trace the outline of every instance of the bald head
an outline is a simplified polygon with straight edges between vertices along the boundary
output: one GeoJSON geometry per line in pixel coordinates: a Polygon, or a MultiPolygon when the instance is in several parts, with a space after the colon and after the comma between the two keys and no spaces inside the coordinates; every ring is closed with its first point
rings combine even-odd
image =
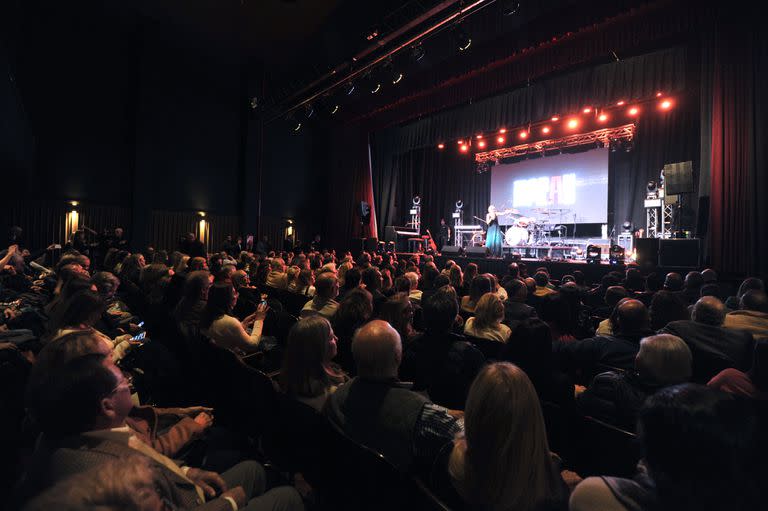
{"type": "Polygon", "coordinates": [[[741,297],[740,304],[740,309],[768,313],[768,296],[765,292],[757,290],[749,290],[741,297]]]}
{"type": "Polygon", "coordinates": [[[374,379],[384,379],[397,377],[402,355],[402,346],[400,335],[388,322],[380,320],[374,320],[361,327],[353,337],[352,350],[359,377],[374,379]]]}
{"type": "Polygon", "coordinates": [[[650,320],[648,311],[645,305],[638,300],[632,299],[624,299],[617,305],[616,312],[617,310],[616,324],[618,333],[625,334],[639,333],[650,328],[650,320]]]}
{"type": "Polygon", "coordinates": [[[692,320],[699,323],[715,326],[720,326],[724,321],[726,313],[725,305],[717,298],[712,296],[704,296],[697,301],[693,308],[692,315],[692,320]]]}

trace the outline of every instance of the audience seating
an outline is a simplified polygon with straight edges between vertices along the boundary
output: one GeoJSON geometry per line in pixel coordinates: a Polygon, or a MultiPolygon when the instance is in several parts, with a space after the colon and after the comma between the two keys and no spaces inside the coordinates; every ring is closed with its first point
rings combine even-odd
{"type": "Polygon", "coordinates": [[[486,358],[486,360],[499,360],[500,358],[501,352],[504,347],[504,343],[497,341],[466,335],[465,336],[466,340],[476,346],[483,354],[486,358]]]}

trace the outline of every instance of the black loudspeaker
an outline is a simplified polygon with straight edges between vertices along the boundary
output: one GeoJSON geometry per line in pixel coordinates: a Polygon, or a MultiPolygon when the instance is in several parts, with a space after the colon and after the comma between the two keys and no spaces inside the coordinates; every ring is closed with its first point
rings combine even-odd
{"type": "Polygon", "coordinates": [[[676,195],[682,193],[693,193],[693,170],[691,161],[687,161],[670,164],[665,164],[664,169],[665,195],[676,195]]]}
{"type": "Polygon", "coordinates": [[[634,246],[636,250],[637,257],[636,262],[641,266],[658,266],[659,238],[636,238],[634,241],[634,246]]]}
{"type": "Polygon", "coordinates": [[[696,268],[700,266],[700,239],[661,239],[659,242],[659,265],[667,267],[675,267],[696,268]]]}
{"type": "Polygon", "coordinates": [[[359,203],[358,213],[360,217],[361,222],[366,225],[370,223],[371,217],[371,209],[369,203],[365,202],[364,200],[359,203]]]}
{"type": "Polygon", "coordinates": [[[465,251],[466,257],[483,258],[487,258],[487,247],[466,247],[465,251]]]}
{"type": "Polygon", "coordinates": [[[460,254],[462,249],[462,248],[458,246],[444,245],[441,250],[441,255],[446,256],[456,256],[460,254]]]}
{"type": "Polygon", "coordinates": [[[364,244],[364,250],[369,252],[373,252],[377,250],[378,246],[378,238],[372,238],[370,237],[365,239],[364,244]]]}

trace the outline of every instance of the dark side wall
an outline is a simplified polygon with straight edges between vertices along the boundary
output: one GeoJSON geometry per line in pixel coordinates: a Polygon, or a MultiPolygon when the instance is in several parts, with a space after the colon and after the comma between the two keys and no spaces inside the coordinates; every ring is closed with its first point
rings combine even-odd
{"type": "Polygon", "coordinates": [[[3,190],[12,190],[15,199],[75,200],[131,209],[132,236],[137,245],[145,243],[152,210],[199,211],[242,218],[242,231],[255,232],[258,219],[259,173],[262,169],[263,215],[299,219],[308,212],[314,221],[317,217],[309,191],[313,188],[312,143],[307,137],[285,138],[285,134],[270,130],[264,156],[255,142],[254,120],[248,113],[249,82],[254,66],[236,48],[212,44],[195,34],[139,16],[126,9],[119,11],[93,0],[73,4],[38,0],[25,0],[0,6],[0,109],[0,164],[3,170],[3,190]]]}

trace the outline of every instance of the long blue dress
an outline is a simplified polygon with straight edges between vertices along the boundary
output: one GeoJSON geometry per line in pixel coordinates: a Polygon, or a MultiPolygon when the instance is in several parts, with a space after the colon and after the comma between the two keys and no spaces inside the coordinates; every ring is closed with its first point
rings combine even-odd
{"type": "Polygon", "coordinates": [[[497,257],[502,257],[502,235],[498,221],[498,217],[494,216],[489,223],[486,235],[486,242],[485,246],[489,249],[491,255],[497,257]]]}

